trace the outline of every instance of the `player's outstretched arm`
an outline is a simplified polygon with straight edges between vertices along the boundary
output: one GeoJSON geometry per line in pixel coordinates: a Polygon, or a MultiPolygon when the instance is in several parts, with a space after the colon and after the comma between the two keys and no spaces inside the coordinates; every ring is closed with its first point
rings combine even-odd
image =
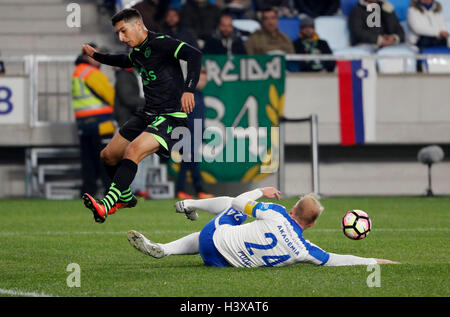
{"type": "Polygon", "coordinates": [[[124,54],[113,55],[109,54],[105,54],[99,53],[96,49],[91,46],[87,44],[83,45],[82,50],[85,54],[93,58],[99,62],[103,64],[124,68],[129,68],[133,66],[132,62],[128,56],[124,54]]]}
{"type": "Polygon", "coordinates": [[[248,202],[254,201],[258,199],[263,196],[263,192],[260,188],[241,194],[233,199],[232,202],[232,207],[236,210],[241,211],[239,212],[244,212],[245,208],[248,202]]]}
{"type": "Polygon", "coordinates": [[[276,197],[279,201],[280,199],[280,191],[277,189],[273,187],[267,187],[263,188],[259,188],[248,192],[246,192],[238,196],[233,199],[232,204],[233,208],[244,213],[245,207],[249,202],[254,201],[262,197],[263,196],[267,198],[272,198],[276,197]]]}
{"type": "Polygon", "coordinates": [[[394,261],[383,259],[376,259],[378,265],[379,264],[400,264],[402,263],[394,261]]]}
{"type": "Polygon", "coordinates": [[[344,255],[329,253],[329,257],[328,261],[323,266],[344,266],[363,265],[386,264],[399,264],[401,263],[388,260],[371,258],[367,258],[350,255],[344,255]]]}
{"type": "Polygon", "coordinates": [[[279,201],[281,198],[281,193],[277,188],[273,187],[264,187],[266,188],[261,188],[261,190],[263,194],[263,196],[268,198],[272,198],[276,197],[279,201]]]}

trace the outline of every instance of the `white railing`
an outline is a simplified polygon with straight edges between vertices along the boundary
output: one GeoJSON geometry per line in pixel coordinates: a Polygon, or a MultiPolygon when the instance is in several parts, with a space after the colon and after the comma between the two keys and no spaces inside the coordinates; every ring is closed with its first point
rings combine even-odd
{"type": "Polygon", "coordinates": [[[73,112],[71,108],[71,80],[74,63],[76,56],[57,56],[35,55],[28,55],[20,57],[1,57],[5,64],[6,76],[26,76],[28,79],[28,104],[24,106],[29,114],[29,126],[34,127],[43,126],[51,124],[65,124],[73,122],[73,112]]]}

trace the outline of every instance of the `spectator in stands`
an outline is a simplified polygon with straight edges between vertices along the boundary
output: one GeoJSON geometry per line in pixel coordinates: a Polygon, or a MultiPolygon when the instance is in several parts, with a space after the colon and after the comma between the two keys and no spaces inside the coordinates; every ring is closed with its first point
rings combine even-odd
{"type": "Polygon", "coordinates": [[[231,16],[227,14],[221,16],[219,24],[217,29],[215,33],[210,37],[206,39],[205,44],[203,51],[204,54],[218,54],[229,55],[246,54],[244,43],[241,37],[235,33],[232,23],[233,20],[231,16]]]}
{"type": "Polygon", "coordinates": [[[362,45],[374,49],[395,45],[404,42],[405,36],[404,31],[394,11],[394,8],[392,4],[385,0],[359,0],[359,3],[354,7],[349,16],[349,27],[352,45],[362,45]],[[373,21],[371,20],[374,10],[367,7],[372,4],[378,4],[380,7],[380,18],[373,21]],[[380,21],[378,26],[376,22],[380,21]]]}
{"type": "Polygon", "coordinates": [[[160,25],[169,7],[170,0],[143,0],[131,7],[138,10],[142,17],[145,27],[150,30],[159,32],[161,27],[160,25]]]}
{"type": "MultiPolygon", "coordinates": [[[[120,127],[127,121],[129,120],[133,113],[145,105],[145,99],[141,94],[141,90],[138,78],[133,68],[123,69],[125,68],[117,68],[115,71],[115,88],[114,111],[114,116],[120,127]]],[[[137,174],[130,187],[134,195],[148,199],[151,197],[146,186],[146,181],[148,173],[149,156],[140,162],[137,174]]]]}
{"type": "Polygon", "coordinates": [[[315,18],[319,16],[326,16],[335,15],[340,7],[340,0],[294,0],[295,8],[299,14],[304,14],[310,17],[315,18]]]}
{"type": "MultiPolygon", "coordinates": [[[[84,192],[95,196],[97,192],[97,181],[100,177],[103,183],[104,190],[106,193],[111,183],[100,160],[100,153],[112,137],[115,129],[114,122],[113,110],[115,91],[105,74],[100,71],[100,63],[83,53],[77,59],[75,63],[76,67],[73,73],[72,80],[72,105],[75,115],[80,144],[82,180],[81,196],[84,192]]],[[[88,44],[95,48],[97,47],[94,43],[88,44]]]]}
{"type": "Polygon", "coordinates": [[[187,27],[193,32],[195,37],[204,41],[207,38],[212,35],[218,24],[219,19],[221,14],[220,8],[216,5],[211,3],[207,0],[187,0],[185,4],[182,7],[180,13],[181,23],[187,27]]]}
{"type": "Polygon", "coordinates": [[[174,8],[169,8],[165,17],[161,30],[163,33],[167,34],[172,37],[178,39],[191,45],[198,49],[197,42],[192,32],[186,27],[180,24],[180,18],[178,10],[174,8]]]}
{"type": "Polygon", "coordinates": [[[275,9],[267,9],[261,13],[261,29],[256,31],[249,36],[245,45],[248,54],[252,55],[261,54],[273,54],[277,53],[286,54],[294,54],[295,51],[292,43],[289,37],[278,29],[278,17],[275,9]]]}
{"type": "Polygon", "coordinates": [[[252,10],[252,0],[216,0],[215,3],[222,11],[224,13],[230,15],[234,19],[249,19],[256,18],[252,10]]]}
{"type": "Polygon", "coordinates": [[[446,24],[445,17],[443,13],[442,6],[438,1],[430,0],[412,0],[410,8],[408,10],[408,23],[409,27],[408,42],[419,47],[421,49],[428,47],[444,46],[447,47],[449,35],[446,24]]]}
{"type": "Polygon", "coordinates": [[[191,199],[194,197],[185,192],[186,175],[189,170],[190,172],[193,183],[194,189],[199,199],[215,197],[214,195],[204,192],[202,184],[202,178],[199,167],[199,163],[195,161],[195,153],[202,150],[196,147],[197,143],[194,139],[194,125],[201,121],[202,127],[204,129],[205,111],[206,109],[202,92],[201,91],[207,83],[207,77],[206,68],[202,67],[198,83],[195,92],[194,91],[195,105],[194,110],[188,116],[188,127],[191,132],[191,149],[188,161],[183,160],[180,164],[180,170],[178,174],[178,178],[176,184],[176,194],[178,199],[191,199]]]}
{"type": "MultiPolygon", "coordinates": [[[[294,47],[297,54],[310,54],[308,55],[333,54],[327,42],[324,40],[320,40],[315,30],[314,20],[309,17],[304,17],[301,21],[299,37],[294,43],[294,47]]],[[[333,72],[335,68],[335,61],[324,61],[311,60],[307,61],[300,61],[300,70],[306,72],[320,72],[322,71],[333,72]]]]}

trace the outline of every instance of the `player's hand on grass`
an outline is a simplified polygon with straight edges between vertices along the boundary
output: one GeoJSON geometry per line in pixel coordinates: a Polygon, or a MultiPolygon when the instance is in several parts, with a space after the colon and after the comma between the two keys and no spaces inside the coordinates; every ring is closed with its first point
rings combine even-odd
{"type": "Polygon", "coordinates": [[[261,189],[262,193],[263,192],[264,197],[271,198],[276,197],[279,201],[281,198],[281,192],[277,189],[273,187],[266,187],[261,189]]]}
{"type": "Polygon", "coordinates": [[[379,264],[401,264],[400,262],[390,261],[392,260],[380,259],[376,259],[378,265],[379,264]]]}
{"type": "Polygon", "coordinates": [[[84,44],[82,47],[82,52],[91,57],[93,57],[94,53],[98,51],[97,50],[91,46],[87,44],[84,44]]]}
{"type": "Polygon", "coordinates": [[[183,111],[188,114],[192,112],[195,106],[194,95],[195,94],[188,92],[184,92],[181,99],[181,106],[183,111]]]}

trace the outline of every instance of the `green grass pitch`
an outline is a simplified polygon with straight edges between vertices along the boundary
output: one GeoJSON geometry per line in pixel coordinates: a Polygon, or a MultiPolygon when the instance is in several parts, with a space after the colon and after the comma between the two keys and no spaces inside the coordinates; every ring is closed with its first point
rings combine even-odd
{"type": "MultiPolygon", "coordinates": [[[[157,260],[143,255],[130,246],[126,238],[126,232],[131,229],[140,231],[156,242],[166,242],[200,230],[213,216],[199,211],[199,220],[194,222],[187,220],[184,215],[174,213],[174,200],[160,200],[140,201],[136,208],[122,211],[108,218],[104,224],[94,223],[91,212],[83,206],[82,201],[0,200],[0,296],[12,296],[27,293],[56,296],[197,297],[273,297],[330,296],[433,296],[450,296],[449,274],[450,270],[450,197],[427,198],[411,197],[347,197],[322,199],[325,210],[314,228],[305,232],[305,237],[325,250],[336,253],[383,258],[399,261],[403,265],[385,265],[380,268],[381,287],[368,287],[366,281],[370,273],[365,266],[349,267],[317,267],[306,263],[287,267],[246,269],[205,267],[200,256],[172,256],[157,260]],[[366,210],[373,220],[373,230],[365,240],[353,241],[345,237],[340,228],[340,221],[345,212],[352,209],[366,210]],[[81,286],[69,288],[66,281],[70,273],[66,269],[71,262],[79,264],[81,271],[81,286]]],[[[285,199],[280,202],[289,209],[296,199],[285,199]]]]}

